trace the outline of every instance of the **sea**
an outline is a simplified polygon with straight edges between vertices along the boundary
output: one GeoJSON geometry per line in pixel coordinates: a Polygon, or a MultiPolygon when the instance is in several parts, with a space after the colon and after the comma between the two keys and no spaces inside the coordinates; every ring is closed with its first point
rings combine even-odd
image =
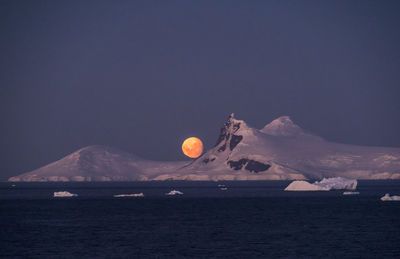
{"type": "Polygon", "coordinates": [[[400,202],[379,200],[386,193],[400,196],[400,180],[380,180],[376,181],[359,181],[358,187],[359,195],[343,195],[343,191],[315,192],[287,192],[283,191],[290,181],[187,182],[183,181],[146,182],[42,183],[0,183],[0,258],[400,258],[400,202]],[[67,191],[79,195],[71,198],[53,198],[53,191],[67,191]],[[144,197],[128,198],[116,198],[112,195],[143,192],[144,197]],[[167,196],[171,190],[181,191],[183,195],[167,196]],[[223,191],[219,185],[227,186],[223,191]]]}

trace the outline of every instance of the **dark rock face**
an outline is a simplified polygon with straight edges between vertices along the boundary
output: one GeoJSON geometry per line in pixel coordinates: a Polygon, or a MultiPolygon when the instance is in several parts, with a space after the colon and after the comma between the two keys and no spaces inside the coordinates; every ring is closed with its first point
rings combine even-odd
{"type": "Polygon", "coordinates": [[[204,161],[202,162],[206,164],[215,160],[215,158],[209,159],[210,158],[206,158],[203,160],[204,161]]]}
{"type": "Polygon", "coordinates": [[[229,130],[231,123],[230,119],[228,119],[228,120],[223,126],[220,131],[220,134],[217,140],[217,142],[215,146],[218,146],[221,142],[225,140],[225,141],[229,139],[229,130]]]}
{"type": "Polygon", "coordinates": [[[233,133],[237,131],[240,127],[240,123],[235,123],[237,124],[234,124],[232,128],[233,128],[233,133]]]}
{"type": "Polygon", "coordinates": [[[221,152],[225,151],[226,147],[226,144],[222,145],[218,150],[220,152],[221,152]]]}
{"type": "Polygon", "coordinates": [[[230,133],[233,133],[237,131],[240,127],[240,123],[233,123],[233,114],[231,114],[228,118],[228,119],[222,127],[220,131],[220,134],[217,140],[217,142],[215,146],[218,146],[221,142],[225,140],[225,141],[229,139],[230,135],[230,133]]]}
{"type": "Polygon", "coordinates": [[[243,138],[243,136],[237,135],[232,135],[230,143],[230,150],[233,150],[237,145],[243,138]]]}
{"type": "Polygon", "coordinates": [[[243,136],[238,135],[234,135],[234,133],[238,131],[240,128],[241,123],[234,123],[233,116],[234,115],[230,115],[228,119],[223,126],[220,131],[220,134],[218,138],[217,142],[215,146],[219,146],[221,144],[225,141],[225,143],[219,147],[218,152],[222,152],[226,150],[227,145],[229,145],[230,150],[232,151],[243,138],[243,136]]]}
{"type": "Polygon", "coordinates": [[[257,173],[261,171],[265,171],[269,169],[271,166],[269,164],[265,164],[257,161],[251,160],[249,160],[245,168],[247,170],[251,172],[253,172],[257,173]]]}
{"type": "Polygon", "coordinates": [[[238,170],[242,169],[243,165],[245,165],[246,164],[248,160],[246,159],[241,159],[237,161],[231,161],[233,160],[228,161],[228,163],[232,169],[233,168],[234,170],[238,170]]]}
{"type": "Polygon", "coordinates": [[[235,170],[239,170],[243,168],[244,165],[245,167],[245,169],[251,172],[259,173],[257,172],[259,172],[268,170],[271,166],[269,164],[265,164],[257,161],[243,158],[237,161],[231,161],[233,160],[228,161],[229,166],[235,170]]]}

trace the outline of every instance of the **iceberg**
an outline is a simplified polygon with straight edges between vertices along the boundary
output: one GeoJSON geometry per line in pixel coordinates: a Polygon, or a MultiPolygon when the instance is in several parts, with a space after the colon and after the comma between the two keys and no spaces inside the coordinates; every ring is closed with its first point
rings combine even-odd
{"type": "Polygon", "coordinates": [[[183,192],[181,192],[177,190],[173,190],[168,193],[165,194],[171,196],[176,195],[183,195],[183,192]]]}
{"type": "Polygon", "coordinates": [[[332,178],[323,178],[323,180],[314,183],[314,184],[328,188],[331,190],[355,190],[357,186],[358,183],[357,180],[353,179],[349,179],[340,177],[336,177],[332,178]]]}
{"type": "Polygon", "coordinates": [[[381,200],[384,201],[400,201],[400,196],[395,196],[397,195],[392,196],[391,197],[389,193],[386,193],[382,198],[381,196],[381,200]]]}
{"type": "Polygon", "coordinates": [[[330,190],[326,187],[321,186],[304,181],[294,181],[288,185],[284,190],[287,191],[328,191],[330,190]]]}
{"type": "Polygon", "coordinates": [[[357,180],[353,179],[349,179],[340,177],[336,177],[334,178],[324,178],[320,181],[317,181],[313,183],[310,183],[306,181],[294,181],[287,186],[284,190],[287,191],[319,191],[342,190],[355,190],[357,186],[357,180]]]}
{"type": "Polygon", "coordinates": [[[53,197],[76,197],[79,195],[71,193],[67,191],[60,191],[58,192],[54,192],[53,197]]]}
{"type": "Polygon", "coordinates": [[[142,193],[136,193],[132,194],[123,194],[113,195],[113,197],[118,197],[116,198],[123,197],[144,197],[144,194],[142,193]]]}

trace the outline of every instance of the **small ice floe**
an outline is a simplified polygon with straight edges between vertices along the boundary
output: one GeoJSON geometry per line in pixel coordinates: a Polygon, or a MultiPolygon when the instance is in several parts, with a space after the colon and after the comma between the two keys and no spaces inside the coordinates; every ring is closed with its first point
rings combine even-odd
{"type": "Polygon", "coordinates": [[[171,192],[164,194],[167,195],[171,196],[176,195],[183,195],[183,192],[181,192],[177,190],[174,190],[170,191],[171,192]]]}
{"type": "Polygon", "coordinates": [[[357,180],[353,179],[348,179],[340,177],[336,177],[334,178],[324,178],[320,181],[317,181],[313,183],[305,182],[307,181],[294,181],[287,186],[284,190],[287,191],[320,191],[343,190],[355,190],[357,186],[357,180]]]}
{"type": "Polygon", "coordinates": [[[131,194],[123,194],[113,195],[113,197],[119,197],[117,198],[122,197],[144,197],[144,194],[142,193],[135,193],[131,194]]]}
{"type": "Polygon", "coordinates": [[[343,192],[343,195],[359,195],[359,192],[356,192],[347,191],[343,192]]]}
{"type": "Polygon", "coordinates": [[[382,198],[381,196],[381,200],[384,201],[400,201],[400,196],[397,196],[393,195],[395,196],[390,196],[389,192],[388,194],[387,192],[382,198]]]}
{"type": "Polygon", "coordinates": [[[61,191],[59,192],[54,192],[53,196],[56,197],[76,197],[79,195],[71,193],[67,191],[61,191]]]}
{"type": "Polygon", "coordinates": [[[218,188],[219,186],[220,190],[225,191],[229,188],[225,187],[227,186],[223,184],[218,184],[218,188]]]}

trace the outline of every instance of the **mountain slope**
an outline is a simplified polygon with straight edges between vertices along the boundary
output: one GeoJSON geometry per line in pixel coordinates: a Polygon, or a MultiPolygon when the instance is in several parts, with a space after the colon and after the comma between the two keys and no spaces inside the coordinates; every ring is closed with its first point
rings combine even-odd
{"type": "Polygon", "coordinates": [[[15,177],[11,177],[8,181],[138,181],[147,180],[155,174],[166,173],[177,168],[181,167],[188,162],[161,162],[145,160],[131,154],[109,147],[96,145],[82,148],[71,154],[59,160],[33,171],[15,177]]]}

